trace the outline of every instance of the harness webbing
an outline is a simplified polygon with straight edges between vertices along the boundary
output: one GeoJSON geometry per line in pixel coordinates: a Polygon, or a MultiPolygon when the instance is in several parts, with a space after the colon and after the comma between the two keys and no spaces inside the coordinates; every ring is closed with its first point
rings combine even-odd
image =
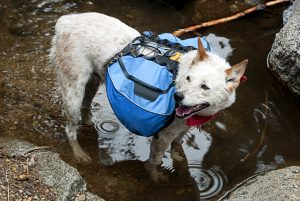
{"type": "Polygon", "coordinates": [[[161,89],[154,87],[131,75],[127,71],[122,60],[122,56],[130,54],[134,57],[139,57],[141,56],[145,58],[153,61],[160,65],[165,66],[173,75],[173,80],[175,80],[177,75],[179,62],[178,61],[179,58],[174,58],[174,56],[178,56],[182,54],[192,50],[196,50],[196,48],[192,46],[184,46],[179,43],[173,43],[168,40],[164,39],[159,39],[159,37],[151,33],[147,32],[148,33],[136,38],[130,43],[120,52],[112,59],[110,63],[118,62],[125,76],[132,81],[146,88],[156,92],[162,94],[168,93],[169,89],[174,86],[174,82],[171,83],[167,89],[161,89]],[[140,47],[147,48],[152,48],[155,55],[152,57],[148,57],[139,52],[140,47]],[[157,51],[161,53],[161,49],[167,50],[162,54],[156,54],[157,51]]]}

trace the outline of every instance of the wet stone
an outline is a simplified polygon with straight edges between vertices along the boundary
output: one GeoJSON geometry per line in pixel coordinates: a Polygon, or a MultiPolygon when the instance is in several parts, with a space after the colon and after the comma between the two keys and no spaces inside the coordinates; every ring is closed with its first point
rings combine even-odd
{"type": "MultiPolygon", "coordinates": [[[[81,177],[76,169],[67,164],[59,158],[58,154],[52,152],[38,151],[33,154],[36,159],[36,166],[38,166],[33,169],[38,171],[39,178],[35,178],[35,180],[38,184],[50,187],[54,189],[57,194],[57,198],[54,200],[63,201],[68,201],[75,195],[79,192],[81,196],[79,200],[88,200],[85,197],[87,193],[86,188],[86,184],[82,177],[81,177]]],[[[5,162],[8,166],[14,162],[15,158],[22,157],[22,150],[26,150],[34,148],[35,146],[29,143],[22,141],[14,140],[7,138],[0,137],[0,147],[2,147],[9,156],[15,156],[11,159],[6,159],[5,162]]],[[[20,190],[17,192],[22,194],[29,199],[39,200],[39,196],[33,190],[31,181],[32,177],[24,183],[24,191],[20,190]]],[[[102,199],[95,195],[91,195],[95,201],[103,201],[102,199]]],[[[43,190],[43,192],[53,194],[53,190],[49,189],[50,190],[43,190]]],[[[2,183],[2,179],[0,182],[0,188],[5,187],[2,183]]],[[[1,176],[2,170],[0,167],[0,178],[1,176]]],[[[30,169],[31,174],[34,172],[30,169]]],[[[23,159],[26,161],[28,159],[23,159]]]]}
{"type": "Polygon", "coordinates": [[[300,23],[299,25],[300,17],[300,1],[294,1],[293,8],[293,13],[288,19],[285,25],[276,36],[269,55],[269,68],[274,74],[284,85],[288,87],[293,94],[299,98],[300,98],[300,81],[299,77],[300,71],[300,38],[298,37],[300,33],[300,23]]]}
{"type": "Polygon", "coordinates": [[[259,201],[270,200],[274,201],[291,200],[293,201],[300,200],[300,180],[298,180],[293,176],[293,172],[300,170],[300,167],[293,166],[277,170],[271,171],[263,175],[259,175],[242,184],[242,185],[229,194],[223,201],[240,201],[241,197],[245,201],[259,201]]]}

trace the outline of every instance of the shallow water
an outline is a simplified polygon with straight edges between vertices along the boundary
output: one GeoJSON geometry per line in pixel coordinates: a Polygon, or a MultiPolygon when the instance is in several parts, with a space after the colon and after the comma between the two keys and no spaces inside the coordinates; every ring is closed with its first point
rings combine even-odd
{"type": "MultiPolygon", "coordinates": [[[[171,153],[167,152],[163,160],[163,170],[169,177],[169,182],[158,185],[151,183],[143,168],[143,162],[147,159],[149,152],[149,139],[130,134],[121,124],[115,133],[108,133],[100,129],[98,133],[94,128],[81,127],[79,139],[85,150],[92,156],[94,163],[86,165],[76,163],[64,135],[65,118],[63,113],[52,66],[47,64],[47,56],[54,25],[59,15],[75,12],[98,11],[117,17],[140,31],[149,30],[160,33],[173,31],[178,28],[227,15],[246,6],[232,1],[203,1],[191,0],[184,3],[173,4],[142,0],[124,1],[98,1],[42,0],[20,1],[5,0],[0,2],[0,94],[0,135],[22,138],[39,145],[51,145],[53,151],[57,152],[69,163],[77,167],[87,181],[89,189],[107,200],[196,200],[214,198],[244,179],[256,173],[292,165],[300,165],[300,156],[299,105],[290,94],[274,77],[266,67],[266,59],[275,35],[282,25],[281,13],[284,6],[271,8],[264,12],[262,11],[232,22],[201,30],[202,35],[213,34],[230,40],[228,45],[225,40],[222,54],[229,56],[230,63],[236,63],[247,57],[250,61],[247,71],[248,81],[240,86],[236,103],[230,108],[224,111],[201,131],[194,129],[189,131],[184,141],[183,148],[187,158],[182,163],[171,163],[171,153]]],[[[117,121],[108,108],[98,106],[100,101],[103,106],[103,90],[100,90],[93,103],[94,122],[98,125],[107,120],[117,121]]],[[[217,41],[214,36],[210,35],[211,41],[217,41]]],[[[110,129],[109,125],[103,125],[110,129]]],[[[191,34],[184,37],[194,36],[191,34]]]]}

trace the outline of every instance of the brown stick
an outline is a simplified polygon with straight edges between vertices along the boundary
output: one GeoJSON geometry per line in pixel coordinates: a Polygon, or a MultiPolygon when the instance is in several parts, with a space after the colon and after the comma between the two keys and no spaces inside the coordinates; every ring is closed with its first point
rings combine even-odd
{"type": "Polygon", "coordinates": [[[29,178],[29,158],[27,158],[26,163],[26,173],[29,178]]]}
{"type": "Polygon", "coordinates": [[[24,156],[28,155],[27,154],[37,150],[46,149],[50,148],[50,146],[41,146],[39,147],[34,147],[23,151],[21,155],[24,156]]]}
{"type": "MultiPolygon", "coordinates": [[[[241,158],[238,164],[235,164],[226,171],[227,173],[233,171],[238,168],[238,167],[246,162],[254,156],[256,155],[259,150],[262,146],[265,140],[267,134],[268,126],[268,121],[265,119],[262,131],[261,132],[261,136],[259,142],[253,150],[248,153],[247,154],[242,160],[241,158]]],[[[267,92],[266,90],[265,96],[265,100],[264,104],[265,106],[265,110],[263,114],[264,115],[263,117],[265,118],[269,116],[270,110],[268,106],[269,100],[268,90],[267,92]]]]}
{"type": "Polygon", "coordinates": [[[225,192],[225,194],[220,197],[217,201],[221,201],[228,197],[233,191],[240,187],[247,182],[257,177],[266,173],[265,171],[263,172],[261,172],[251,176],[241,182],[236,185],[231,189],[225,192]]]}
{"type": "MultiPolygon", "coordinates": [[[[259,150],[262,146],[264,142],[268,128],[268,122],[269,121],[265,120],[265,124],[264,125],[261,133],[261,137],[259,142],[255,149],[247,154],[244,158],[239,161],[242,163],[246,162],[246,161],[254,156],[259,150]]],[[[265,105],[267,106],[268,105],[269,99],[268,91],[266,91],[265,98],[265,105]]],[[[266,108],[264,113],[266,117],[268,116],[269,112],[270,112],[268,107],[267,107],[266,108]]]]}
{"type": "Polygon", "coordinates": [[[188,27],[183,29],[179,29],[179,30],[173,32],[173,35],[178,36],[188,32],[194,31],[201,28],[208,27],[223,23],[239,18],[245,16],[245,15],[257,10],[261,9],[262,7],[266,7],[274,5],[281,3],[291,1],[289,0],[273,0],[275,1],[271,1],[264,4],[259,4],[250,8],[246,10],[235,14],[231,16],[206,22],[196,25],[188,27]]]}

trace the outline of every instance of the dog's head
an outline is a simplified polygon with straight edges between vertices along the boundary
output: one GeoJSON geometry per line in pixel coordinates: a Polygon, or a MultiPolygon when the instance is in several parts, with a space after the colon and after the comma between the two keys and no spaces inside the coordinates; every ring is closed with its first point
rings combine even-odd
{"type": "Polygon", "coordinates": [[[196,114],[207,116],[213,115],[235,103],[235,92],[245,71],[248,60],[245,60],[237,64],[232,66],[224,59],[214,53],[206,52],[199,37],[198,44],[198,51],[191,51],[183,55],[180,62],[179,67],[178,75],[175,81],[177,91],[174,96],[176,101],[179,105],[176,110],[176,116],[179,118],[186,118],[196,114]]]}

